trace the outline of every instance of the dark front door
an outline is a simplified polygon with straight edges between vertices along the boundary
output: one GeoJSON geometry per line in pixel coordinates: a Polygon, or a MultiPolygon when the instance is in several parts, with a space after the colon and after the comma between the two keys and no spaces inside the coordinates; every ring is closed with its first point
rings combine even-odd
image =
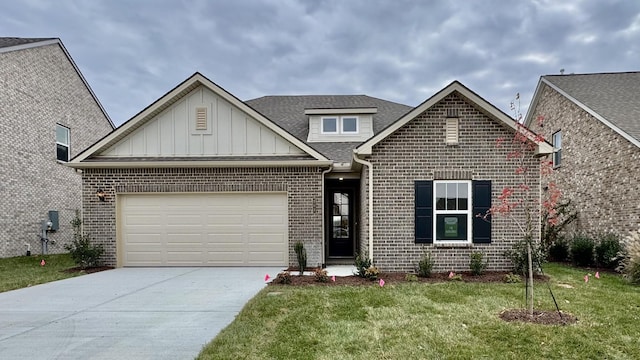
{"type": "Polygon", "coordinates": [[[354,234],[355,206],[354,189],[350,188],[338,188],[336,189],[329,189],[328,194],[329,211],[328,212],[328,235],[329,239],[328,244],[328,257],[354,257],[354,234]]]}

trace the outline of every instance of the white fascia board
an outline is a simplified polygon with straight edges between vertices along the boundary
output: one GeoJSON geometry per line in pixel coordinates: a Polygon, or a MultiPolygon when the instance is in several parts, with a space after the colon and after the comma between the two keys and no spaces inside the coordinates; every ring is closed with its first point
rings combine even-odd
{"type": "Polygon", "coordinates": [[[546,79],[542,78],[541,82],[543,82],[550,87],[575,104],[583,110],[594,117],[613,130],[618,134],[638,147],[640,147],[640,141],[629,134],[612,123],[595,111],[583,103],[579,101],[546,79]]]}
{"type": "Polygon", "coordinates": [[[527,113],[525,117],[524,124],[525,126],[529,127],[532,122],[532,120],[533,112],[537,106],[542,89],[542,84],[543,78],[541,77],[537,84],[535,89],[534,94],[527,110],[527,113]]]}
{"type": "Polygon", "coordinates": [[[250,167],[254,168],[263,167],[289,167],[293,166],[308,167],[315,166],[326,167],[331,165],[332,161],[306,160],[278,161],[277,160],[261,161],[201,161],[194,160],[190,161],[103,161],[72,163],[65,163],[65,165],[76,169],[101,168],[233,168],[250,167]]]}
{"type": "Polygon", "coordinates": [[[338,108],[334,109],[330,108],[324,109],[305,109],[305,115],[331,115],[354,114],[373,114],[377,113],[377,108],[373,107],[374,108],[341,108],[343,109],[338,108]]]}
{"type": "Polygon", "coordinates": [[[4,53],[21,50],[38,47],[43,46],[56,44],[60,44],[61,42],[59,39],[55,38],[54,39],[50,39],[41,41],[33,42],[17,45],[0,48],[0,53],[4,53]]]}

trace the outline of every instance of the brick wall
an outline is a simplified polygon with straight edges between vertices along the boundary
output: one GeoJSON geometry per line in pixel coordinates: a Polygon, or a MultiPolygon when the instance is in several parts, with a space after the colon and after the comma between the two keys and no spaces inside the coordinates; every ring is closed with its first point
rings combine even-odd
{"type": "Polygon", "coordinates": [[[84,229],[96,242],[104,245],[106,252],[104,261],[109,265],[115,266],[117,260],[116,245],[116,195],[126,193],[237,192],[286,191],[288,195],[289,233],[289,264],[296,266],[297,262],[293,246],[298,240],[303,242],[307,252],[309,266],[319,266],[322,261],[322,182],[321,169],[316,167],[296,167],[294,168],[269,168],[263,169],[239,168],[153,169],[87,169],[83,174],[84,229]],[[106,193],[106,202],[100,202],[95,194],[98,188],[102,188],[106,193]]]}
{"type": "Polygon", "coordinates": [[[39,237],[41,221],[45,219],[49,210],[59,210],[60,230],[48,236],[58,243],[49,246],[49,253],[65,252],[63,246],[72,239],[72,230],[70,225],[75,209],[80,209],[81,175],[56,161],[56,123],[70,127],[71,156],[75,155],[109,132],[111,128],[108,121],[59,46],[55,44],[0,54],[0,135],[3,140],[0,144],[0,226],[0,257],[24,255],[27,243],[31,245],[33,253],[39,253],[41,248],[39,237]]]}
{"type": "Polygon", "coordinates": [[[540,100],[536,108],[532,109],[533,119],[540,115],[544,116],[544,127],[542,132],[549,141],[553,133],[562,130],[562,157],[561,166],[554,171],[553,178],[557,183],[563,194],[563,198],[570,199],[579,211],[579,220],[569,229],[569,233],[584,232],[594,235],[603,232],[612,232],[624,236],[640,227],[640,148],[625,139],[603,123],[545,84],[543,84],[540,100]]]}
{"type": "MultiPolygon", "coordinates": [[[[375,146],[370,160],[374,170],[374,263],[384,271],[411,271],[415,269],[424,249],[430,251],[435,261],[434,271],[468,271],[471,252],[480,251],[484,253],[489,262],[489,270],[509,270],[512,264],[503,256],[504,251],[509,249],[523,237],[512,221],[503,217],[495,217],[492,221],[492,244],[472,244],[462,247],[456,247],[428,244],[416,244],[414,237],[414,180],[451,179],[492,180],[492,196],[494,204],[504,187],[515,187],[522,182],[521,175],[515,175],[517,164],[511,160],[507,160],[507,153],[515,148],[510,141],[513,137],[513,131],[494,121],[453,93],[417,117],[375,146]],[[446,110],[449,106],[459,108],[459,146],[449,146],[445,144],[445,128],[446,110]],[[496,148],[496,140],[501,137],[507,139],[501,148],[496,148]]],[[[532,154],[524,161],[530,175],[528,182],[532,189],[540,189],[539,162],[532,154]]],[[[523,221],[525,214],[522,210],[512,213],[518,221],[523,221]]],[[[539,224],[536,220],[534,238],[539,238],[539,224]]],[[[364,182],[363,191],[368,192],[364,182]]]]}

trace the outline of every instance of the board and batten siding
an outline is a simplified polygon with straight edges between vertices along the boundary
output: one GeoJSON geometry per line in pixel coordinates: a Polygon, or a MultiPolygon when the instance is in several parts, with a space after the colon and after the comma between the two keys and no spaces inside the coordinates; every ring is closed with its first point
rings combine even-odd
{"type": "Polygon", "coordinates": [[[358,134],[323,134],[321,130],[321,119],[324,117],[341,117],[341,115],[309,115],[309,129],[308,142],[358,142],[365,141],[374,135],[373,130],[373,122],[371,114],[345,114],[344,116],[351,117],[355,116],[358,117],[358,134]]]}
{"type": "Polygon", "coordinates": [[[298,155],[304,152],[247,114],[204,87],[199,87],[140,127],[100,155],[106,157],[164,157],[187,156],[257,156],[298,155]],[[196,129],[196,108],[206,108],[206,130],[196,129]]]}

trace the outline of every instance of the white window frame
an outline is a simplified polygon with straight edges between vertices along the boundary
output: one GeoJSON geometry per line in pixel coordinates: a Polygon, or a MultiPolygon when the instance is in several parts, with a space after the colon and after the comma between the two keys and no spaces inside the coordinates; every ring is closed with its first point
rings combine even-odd
{"type": "Polygon", "coordinates": [[[321,131],[322,134],[337,134],[339,133],[341,124],[340,123],[340,118],[337,116],[327,116],[325,117],[321,117],[320,123],[321,131]],[[336,126],[336,130],[334,131],[325,131],[324,122],[326,120],[328,120],[331,119],[335,120],[336,126]]]}
{"type": "Polygon", "coordinates": [[[472,226],[473,220],[472,215],[473,207],[472,180],[433,180],[433,240],[434,244],[463,244],[472,243],[473,237],[473,231],[472,226]],[[467,201],[467,210],[437,210],[437,184],[449,184],[453,183],[458,184],[462,183],[467,185],[468,200],[467,201]],[[446,214],[459,215],[466,215],[467,221],[467,240],[438,240],[437,231],[437,221],[438,215],[448,215],[446,214]]]}
{"type": "Polygon", "coordinates": [[[56,124],[56,157],[57,161],[64,162],[68,162],[71,154],[70,151],[70,130],[69,128],[65,126],[60,124],[56,124]],[[65,160],[58,159],[57,150],[58,145],[65,146],[67,149],[67,159],[65,160]],[[57,137],[58,129],[62,129],[66,130],[67,138],[67,143],[65,143],[58,141],[58,135],[57,137]]]}
{"type": "Polygon", "coordinates": [[[553,168],[561,167],[562,163],[562,131],[560,130],[555,132],[552,135],[552,143],[554,150],[552,158],[553,164],[553,168]],[[558,148],[556,139],[559,139],[560,145],[558,148]],[[560,159],[559,163],[556,161],[560,159]]]}
{"type": "Polygon", "coordinates": [[[342,134],[346,134],[350,135],[355,134],[359,134],[359,116],[324,116],[320,118],[320,126],[321,134],[336,134],[334,135],[342,134]],[[344,119],[355,119],[356,123],[356,131],[344,131],[344,119]],[[336,131],[332,132],[325,131],[324,121],[330,119],[335,119],[336,123],[336,131]]]}

